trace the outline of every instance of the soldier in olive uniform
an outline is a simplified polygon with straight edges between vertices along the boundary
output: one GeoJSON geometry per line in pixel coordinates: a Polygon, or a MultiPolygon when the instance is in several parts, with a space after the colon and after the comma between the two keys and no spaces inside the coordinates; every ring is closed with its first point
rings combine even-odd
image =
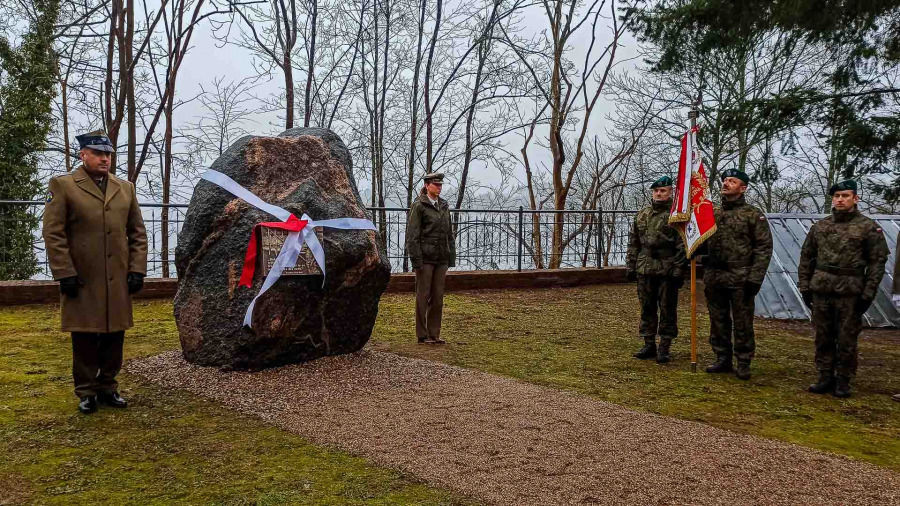
{"type": "Polygon", "coordinates": [[[631,231],[626,261],[627,268],[626,275],[630,281],[637,280],[638,294],[641,306],[640,336],[644,342],[644,346],[632,356],[639,359],[655,358],[658,363],[670,362],[670,348],[672,340],[677,337],[677,312],[678,292],[684,281],[685,268],[687,264],[683,242],[676,230],[667,224],[672,204],[672,178],[663,175],[650,186],[652,193],[652,204],[637,214],[631,231]],[[656,341],[657,333],[660,339],[658,348],[656,341]]]}
{"type": "Polygon", "coordinates": [[[883,232],[875,222],[858,211],[857,183],[851,179],[832,185],[828,193],[832,196],[832,214],[812,225],[803,246],[798,271],[799,287],[805,303],[812,309],[815,334],[817,382],[809,387],[808,391],[820,394],[830,392],[837,397],[849,397],[851,392],[850,383],[857,370],[857,343],[862,324],[862,316],[872,303],[885,272],[885,265],[889,252],[883,232]]]}
{"type": "Polygon", "coordinates": [[[747,380],[751,377],[750,366],[755,350],[755,342],[753,325],[755,296],[759,292],[772,254],[773,244],[770,230],[765,216],[759,209],[746,203],[745,196],[749,179],[746,173],[735,169],[728,169],[722,173],[722,204],[714,208],[717,231],[705,244],[706,256],[703,260],[705,293],[710,319],[710,344],[717,357],[716,361],[705,369],[709,373],[727,373],[733,370],[739,379],[747,380]],[[737,360],[737,369],[733,368],[732,353],[737,360]]]}
{"type": "Polygon", "coordinates": [[[446,343],[440,336],[445,278],[448,268],[455,266],[456,253],[448,202],[440,197],[444,175],[440,173],[430,173],[423,176],[424,186],[418,199],[414,201],[410,209],[406,234],[406,247],[416,275],[416,333],[419,343],[440,344],[446,343]]]}
{"type": "Polygon", "coordinates": [[[73,377],[80,411],[87,414],[96,411],[98,402],[113,407],[125,408],[128,403],[119,395],[116,377],[122,365],[124,331],[133,326],[131,295],[141,289],[146,271],[147,240],[134,185],[109,173],[113,146],[108,137],[100,131],[78,136],[82,165],[73,172],[51,178],[43,219],[43,232],[48,260],[54,279],[59,281],[61,296],[61,330],[71,332],[73,357],[73,377]]]}

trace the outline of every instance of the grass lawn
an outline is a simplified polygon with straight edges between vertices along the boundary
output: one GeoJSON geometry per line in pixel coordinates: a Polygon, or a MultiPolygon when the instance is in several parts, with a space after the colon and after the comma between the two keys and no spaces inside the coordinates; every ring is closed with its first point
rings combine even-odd
{"type": "MultiPolygon", "coordinates": [[[[412,294],[391,294],[383,297],[372,344],[373,348],[480,370],[581,393],[626,406],[831,451],[900,471],[900,405],[889,398],[900,389],[900,332],[870,331],[860,345],[861,365],[853,399],[843,400],[805,393],[805,387],[814,378],[812,334],[807,325],[757,320],[757,353],[751,382],[742,382],[729,375],[690,374],[688,330],[673,346],[674,363],[664,366],[630,357],[641,344],[636,337],[637,305],[634,285],[609,285],[566,289],[466,292],[446,296],[443,347],[414,344],[412,294]]],[[[103,410],[89,418],[78,414],[72,393],[68,336],[59,332],[56,306],[0,307],[0,456],[0,504],[25,500],[43,503],[105,502],[278,503],[458,504],[467,500],[348,455],[313,445],[296,436],[180,392],[167,392],[125,374],[120,378],[131,407],[124,411],[103,410]]],[[[179,347],[169,300],[136,304],[136,328],[126,337],[126,356],[143,356],[179,347]]],[[[708,321],[700,312],[700,367],[713,359],[707,343],[708,321]]],[[[681,310],[681,329],[689,329],[687,310],[681,310]]]]}
{"type": "MultiPolygon", "coordinates": [[[[77,412],[71,382],[71,352],[67,334],[58,333],[59,320],[56,306],[0,307],[0,505],[27,502],[46,504],[135,503],[248,504],[460,504],[466,500],[348,454],[313,445],[299,437],[181,392],[167,392],[124,374],[120,377],[123,394],[132,404],[127,410],[102,409],[89,417],[77,412]]],[[[138,302],[135,313],[137,327],[126,335],[126,357],[144,356],[179,347],[170,301],[138,302]]]]}

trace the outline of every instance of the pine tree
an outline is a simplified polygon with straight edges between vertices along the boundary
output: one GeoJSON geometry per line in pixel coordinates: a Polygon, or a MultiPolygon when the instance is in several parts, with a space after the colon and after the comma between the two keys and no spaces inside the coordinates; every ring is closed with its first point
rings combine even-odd
{"type": "MultiPolygon", "coordinates": [[[[0,38],[0,68],[4,74],[0,90],[0,200],[30,200],[35,198],[41,188],[37,175],[39,154],[45,147],[52,120],[51,107],[55,92],[57,62],[53,47],[53,28],[59,12],[59,0],[35,0],[35,8],[38,15],[18,47],[13,47],[8,39],[0,38]]],[[[38,271],[34,251],[34,236],[39,217],[26,207],[19,205],[0,205],[0,279],[27,279],[38,271]]]]}

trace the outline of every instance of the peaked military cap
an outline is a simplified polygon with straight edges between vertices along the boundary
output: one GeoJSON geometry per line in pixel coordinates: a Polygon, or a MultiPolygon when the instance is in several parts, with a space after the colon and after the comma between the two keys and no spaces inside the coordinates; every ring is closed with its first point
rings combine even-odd
{"type": "Polygon", "coordinates": [[[829,191],[829,195],[833,195],[835,192],[840,191],[850,190],[856,193],[858,188],[857,182],[852,179],[847,179],[834,184],[830,187],[829,191]]]}
{"type": "Polygon", "coordinates": [[[745,184],[749,184],[750,180],[749,176],[745,172],[735,169],[728,169],[723,171],[721,175],[721,180],[723,181],[729,177],[734,177],[739,179],[745,184]]]}
{"type": "Polygon", "coordinates": [[[444,178],[444,173],[435,172],[433,173],[429,173],[424,175],[422,179],[426,183],[442,183],[444,178]]]}
{"type": "Polygon", "coordinates": [[[99,151],[103,151],[113,153],[115,152],[113,145],[109,138],[104,131],[100,130],[95,131],[76,136],[79,143],[80,149],[89,148],[99,151]]]}
{"type": "Polygon", "coordinates": [[[673,179],[668,176],[662,176],[652,183],[650,187],[652,189],[659,187],[673,186],[673,179]]]}

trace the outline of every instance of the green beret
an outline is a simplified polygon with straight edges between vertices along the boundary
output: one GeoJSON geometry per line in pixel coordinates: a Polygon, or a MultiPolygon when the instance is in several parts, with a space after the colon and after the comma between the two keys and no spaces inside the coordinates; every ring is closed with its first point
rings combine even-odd
{"type": "Polygon", "coordinates": [[[113,153],[114,151],[113,145],[106,133],[101,130],[98,130],[77,136],[76,139],[79,143],[79,148],[82,149],[89,148],[99,151],[103,151],[113,153]]]}
{"type": "Polygon", "coordinates": [[[673,186],[673,181],[671,177],[667,176],[662,176],[652,183],[650,187],[652,189],[659,187],[664,187],[673,186]]]}
{"type": "Polygon", "coordinates": [[[442,183],[444,178],[444,173],[435,172],[434,173],[430,173],[423,175],[422,180],[426,183],[442,183]]]}
{"type": "Polygon", "coordinates": [[[833,195],[835,192],[840,191],[851,190],[856,194],[858,187],[856,181],[852,179],[848,179],[839,182],[831,186],[829,190],[829,195],[833,195]]]}
{"type": "Polygon", "coordinates": [[[729,177],[734,177],[740,179],[745,185],[749,184],[750,180],[749,176],[745,172],[735,169],[728,169],[723,171],[721,175],[721,180],[723,181],[729,177]]]}

